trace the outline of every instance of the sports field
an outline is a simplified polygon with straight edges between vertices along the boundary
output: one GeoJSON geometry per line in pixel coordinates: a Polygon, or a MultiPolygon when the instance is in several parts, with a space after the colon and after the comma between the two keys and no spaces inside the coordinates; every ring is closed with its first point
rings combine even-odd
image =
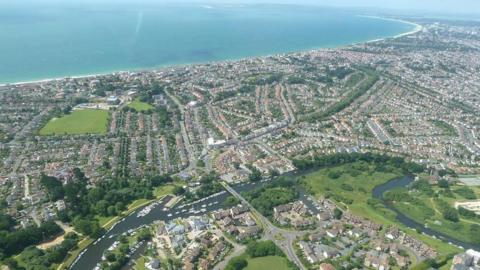
{"type": "Polygon", "coordinates": [[[107,132],[107,128],[109,115],[108,111],[104,110],[86,109],[84,110],[78,110],[74,111],[67,115],[63,116],[60,118],[53,118],[40,130],[39,134],[42,135],[85,134],[102,134],[107,132]]]}
{"type": "Polygon", "coordinates": [[[141,101],[137,99],[135,99],[135,100],[127,105],[127,107],[129,107],[135,109],[135,110],[140,112],[149,110],[154,108],[153,106],[147,103],[141,101]]]}
{"type": "Polygon", "coordinates": [[[292,269],[288,267],[286,259],[282,257],[276,256],[265,256],[267,257],[263,257],[253,258],[247,259],[248,263],[247,267],[243,270],[262,270],[266,269],[283,270],[288,270],[292,269]]]}

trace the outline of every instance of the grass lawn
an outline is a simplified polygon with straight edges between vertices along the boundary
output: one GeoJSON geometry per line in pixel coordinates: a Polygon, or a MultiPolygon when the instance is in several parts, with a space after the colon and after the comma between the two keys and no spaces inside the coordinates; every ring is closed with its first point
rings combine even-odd
{"type": "Polygon", "coordinates": [[[154,108],[153,106],[147,103],[143,102],[141,102],[138,98],[131,102],[126,106],[134,109],[140,112],[149,110],[154,108]]]}
{"type": "Polygon", "coordinates": [[[157,198],[170,194],[172,194],[172,192],[175,187],[175,185],[169,185],[171,184],[155,188],[154,192],[154,196],[157,198]]]}
{"type": "Polygon", "coordinates": [[[105,216],[96,215],[95,217],[98,221],[101,227],[105,226],[105,225],[111,221],[114,217],[112,216],[105,217],[105,216]]]}
{"type": "Polygon", "coordinates": [[[94,239],[89,238],[85,238],[78,243],[78,248],[72,251],[70,251],[68,256],[66,260],[61,264],[57,267],[57,270],[64,269],[68,269],[68,268],[74,261],[84,249],[95,241],[94,239]]]}
{"type": "MultiPolygon", "coordinates": [[[[433,230],[438,231],[465,242],[471,242],[470,229],[470,225],[475,224],[480,225],[480,218],[468,218],[460,216],[460,222],[453,222],[445,219],[440,211],[441,207],[431,196],[423,193],[416,193],[415,196],[425,203],[425,206],[406,202],[395,202],[394,205],[400,212],[421,224],[427,224],[433,230]]],[[[453,207],[456,200],[457,201],[465,201],[465,199],[453,192],[453,197],[447,197],[438,192],[438,198],[447,202],[453,207]]],[[[435,186],[434,191],[437,192],[441,190],[435,186]]],[[[450,189],[454,190],[458,187],[453,187],[450,189]]]]}
{"type": "Polygon", "coordinates": [[[287,264],[287,260],[285,258],[277,256],[269,256],[265,257],[251,258],[247,259],[248,263],[247,267],[243,269],[246,270],[262,270],[266,269],[285,270],[290,270],[290,269],[287,264]]]}
{"type": "Polygon", "coordinates": [[[143,255],[142,257],[138,258],[135,263],[134,269],[137,270],[147,270],[149,269],[145,267],[145,262],[146,264],[147,260],[143,255]]]}
{"type": "Polygon", "coordinates": [[[315,172],[308,174],[302,181],[310,191],[312,191],[317,197],[324,196],[327,194],[332,194],[343,198],[352,200],[354,204],[361,203],[366,203],[371,196],[371,193],[374,187],[401,175],[400,171],[386,172],[381,172],[375,171],[374,166],[365,164],[361,165],[367,170],[361,170],[359,175],[353,176],[347,172],[352,168],[352,164],[346,164],[337,167],[321,169],[315,172]],[[345,172],[335,179],[330,177],[331,171],[345,172]]]}
{"type": "Polygon", "coordinates": [[[60,118],[54,118],[49,121],[40,131],[40,135],[60,135],[67,134],[71,135],[80,134],[103,134],[107,132],[107,128],[109,116],[109,112],[105,110],[86,109],[84,110],[77,110],[72,112],[68,115],[63,116],[60,118]]]}

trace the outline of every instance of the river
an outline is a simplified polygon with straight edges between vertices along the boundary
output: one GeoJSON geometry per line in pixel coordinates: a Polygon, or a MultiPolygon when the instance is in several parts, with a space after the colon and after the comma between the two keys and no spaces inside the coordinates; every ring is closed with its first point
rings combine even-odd
{"type": "MultiPolygon", "coordinates": [[[[130,230],[134,230],[142,226],[149,225],[160,220],[167,222],[176,218],[185,218],[194,215],[200,215],[214,211],[222,208],[222,204],[230,194],[224,191],[213,196],[187,205],[181,204],[170,209],[166,209],[165,205],[172,197],[168,196],[161,200],[147,215],[139,217],[137,216],[145,207],[138,209],[126,217],[121,220],[116,224],[99,239],[93,244],[88,247],[74,263],[70,268],[72,270],[82,270],[93,269],[101,260],[103,253],[114,243],[118,236],[130,230]]],[[[266,184],[270,181],[265,180],[257,183],[251,183],[241,184],[234,187],[236,191],[241,192],[248,191],[266,184]]]]}
{"type": "MultiPolygon", "coordinates": [[[[166,209],[165,205],[172,197],[168,196],[159,202],[147,215],[140,217],[136,216],[146,207],[137,210],[120,221],[99,239],[93,244],[88,247],[69,269],[73,270],[79,270],[94,269],[96,265],[100,262],[103,254],[114,242],[119,235],[125,232],[154,223],[155,221],[162,220],[167,222],[176,218],[184,218],[194,215],[199,215],[221,209],[223,203],[230,194],[224,191],[213,196],[187,205],[181,204],[170,209],[166,209]]],[[[413,176],[408,175],[396,178],[374,188],[372,192],[373,197],[382,200],[385,206],[396,213],[398,221],[406,226],[442,240],[467,249],[471,248],[476,249],[480,247],[454,239],[444,234],[432,230],[404,215],[383,200],[384,193],[395,188],[405,187],[414,181],[413,176]]],[[[237,192],[248,191],[268,184],[270,180],[266,180],[256,183],[246,183],[237,185],[233,187],[237,192]]],[[[299,188],[299,200],[305,203],[315,216],[318,210],[303,189],[299,188]]],[[[287,173],[286,176],[292,180],[306,173],[287,173]]]]}
{"type": "Polygon", "coordinates": [[[391,180],[374,188],[372,192],[373,197],[381,200],[386,208],[396,213],[396,218],[399,222],[408,227],[414,229],[432,237],[437,238],[445,242],[461,247],[465,249],[474,249],[478,250],[480,247],[477,245],[472,244],[457,240],[447,235],[433,230],[419,223],[405,215],[399,211],[390,204],[383,200],[383,194],[388,191],[397,188],[406,187],[414,181],[414,177],[411,175],[408,175],[400,177],[391,180]]]}

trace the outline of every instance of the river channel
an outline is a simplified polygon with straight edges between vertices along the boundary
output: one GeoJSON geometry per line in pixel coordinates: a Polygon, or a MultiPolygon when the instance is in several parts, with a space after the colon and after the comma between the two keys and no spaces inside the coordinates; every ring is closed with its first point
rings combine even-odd
{"type": "MultiPolygon", "coordinates": [[[[116,241],[117,237],[123,233],[134,230],[140,227],[149,225],[159,220],[168,221],[178,218],[184,218],[194,215],[199,215],[221,209],[224,201],[231,195],[225,191],[223,191],[214,195],[187,205],[180,204],[170,209],[165,208],[165,204],[173,197],[169,196],[156,203],[148,214],[141,216],[137,215],[145,208],[138,209],[128,216],[122,219],[118,222],[100,238],[86,249],[85,249],[69,269],[73,270],[81,270],[94,269],[101,260],[104,252],[116,241]]],[[[402,214],[391,205],[383,201],[383,194],[389,190],[401,187],[405,187],[414,181],[413,176],[408,175],[396,178],[374,188],[373,193],[373,197],[382,200],[385,206],[396,213],[398,221],[406,226],[419,231],[423,233],[466,249],[473,248],[479,249],[479,247],[474,245],[457,240],[438,232],[432,230],[402,214]]],[[[268,184],[270,180],[264,180],[257,183],[250,183],[240,184],[232,187],[238,192],[248,191],[262,186],[268,184]]],[[[299,189],[299,199],[304,202],[314,215],[318,213],[318,210],[303,189],[299,189]]],[[[295,179],[299,176],[306,173],[290,173],[285,176],[291,179],[295,179]]]]}
{"type": "Polygon", "coordinates": [[[429,228],[424,225],[419,223],[403,214],[391,205],[383,200],[383,194],[388,191],[397,188],[405,187],[409,185],[414,181],[414,177],[411,175],[407,175],[405,176],[399,177],[391,180],[385,183],[375,187],[372,192],[373,197],[381,200],[386,208],[396,213],[396,218],[399,222],[408,227],[416,230],[422,233],[449,243],[465,249],[479,249],[479,246],[464,242],[460,241],[442,233],[433,230],[429,228]]]}

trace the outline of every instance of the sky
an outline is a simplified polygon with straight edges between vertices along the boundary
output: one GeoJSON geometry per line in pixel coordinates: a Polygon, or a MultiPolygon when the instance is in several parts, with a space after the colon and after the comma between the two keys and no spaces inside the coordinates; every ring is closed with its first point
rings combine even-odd
{"type": "Polygon", "coordinates": [[[242,0],[215,0],[219,2],[258,2],[281,3],[303,3],[327,6],[355,7],[364,8],[368,7],[372,8],[389,9],[393,9],[405,11],[420,11],[428,13],[449,13],[453,14],[458,13],[465,14],[478,14],[480,20],[480,0],[242,0]]]}
{"type": "Polygon", "coordinates": [[[126,2],[137,3],[145,1],[148,2],[170,2],[219,3],[268,3],[291,4],[310,4],[322,6],[337,6],[344,7],[367,8],[398,10],[405,12],[422,13],[431,15],[434,14],[464,14],[477,15],[474,19],[480,19],[480,0],[0,0],[0,6],[9,2],[14,1],[17,3],[33,3],[37,4],[42,3],[75,3],[73,2],[85,3],[118,2],[126,2]]]}
{"type": "Polygon", "coordinates": [[[477,14],[480,14],[480,0],[330,0],[320,2],[329,2],[333,5],[348,6],[362,6],[377,7],[391,9],[414,10],[431,12],[454,13],[475,13],[471,11],[476,11],[477,14]]]}

